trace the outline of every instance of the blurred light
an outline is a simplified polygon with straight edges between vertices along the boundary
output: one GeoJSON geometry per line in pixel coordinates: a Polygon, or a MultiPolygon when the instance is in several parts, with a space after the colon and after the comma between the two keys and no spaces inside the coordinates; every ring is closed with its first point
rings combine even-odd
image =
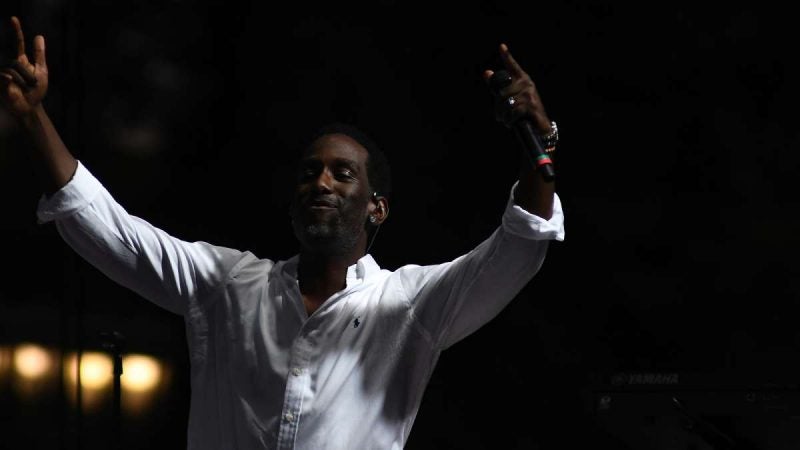
{"type": "Polygon", "coordinates": [[[122,408],[127,415],[134,416],[139,416],[147,413],[153,406],[160,393],[164,392],[170,377],[169,367],[164,362],[150,356],[138,354],[132,354],[123,357],[123,372],[121,376],[122,394],[122,408]]]}
{"type": "Polygon", "coordinates": [[[41,400],[47,398],[47,394],[51,392],[58,387],[57,379],[58,375],[57,359],[55,352],[42,346],[31,343],[21,343],[13,349],[7,349],[4,356],[0,356],[0,360],[6,360],[0,364],[6,368],[0,370],[0,374],[7,371],[10,376],[11,385],[20,398],[28,402],[41,400]]]}
{"type": "Polygon", "coordinates": [[[123,373],[121,376],[121,382],[122,388],[126,391],[141,393],[147,392],[152,390],[158,385],[161,380],[161,364],[154,358],[149,356],[136,354],[132,354],[123,357],[123,373]]]}
{"type": "MultiPolygon", "coordinates": [[[[86,352],[82,354],[80,368],[80,382],[83,388],[91,390],[99,390],[109,385],[113,378],[113,364],[110,356],[100,352],[86,352]]],[[[73,387],[77,382],[77,355],[70,355],[69,361],[65,368],[67,368],[67,379],[73,387]]]]}
{"type": "Polygon", "coordinates": [[[72,353],[67,356],[63,367],[65,383],[65,393],[73,406],[81,408],[85,412],[93,412],[100,411],[104,406],[109,406],[112,392],[110,385],[113,379],[113,362],[109,355],[99,352],[84,352],[81,357],[80,372],[80,404],[78,404],[78,359],[76,353],[72,353]]]}
{"type": "Polygon", "coordinates": [[[8,377],[11,365],[11,359],[12,361],[11,353],[11,349],[5,346],[0,346],[0,381],[4,380],[8,377]]]}
{"type": "Polygon", "coordinates": [[[163,138],[157,127],[151,124],[142,124],[137,126],[121,126],[116,129],[115,138],[115,146],[126,154],[141,157],[149,157],[159,152],[163,147],[163,138]]]}
{"type": "MultiPolygon", "coordinates": [[[[140,415],[145,413],[151,408],[158,393],[166,384],[169,377],[168,367],[162,362],[151,356],[140,354],[123,355],[123,372],[120,377],[122,409],[129,415],[140,415]]],[[[80,371],[81,395],[80,407],[85,412],[99,412],[111,406],[113,393],[113,359],[109,354],[101,352],[84,352],[81,358],[80,371]]],[[[66,394],[73,406],[78,406],[77,365],[77,355],[73,353],[67,356],[64,366],[64,377],[66,385],[66,394]]]]}
{"type": "Polygon", "coordinates": [[[21,344],[15,349],[13,362],[16,373],[23,378],[31,380],[42,378],[51,368],[53,364],[52,358],[48,351],[41,347],[33,344],[21,344]]]}

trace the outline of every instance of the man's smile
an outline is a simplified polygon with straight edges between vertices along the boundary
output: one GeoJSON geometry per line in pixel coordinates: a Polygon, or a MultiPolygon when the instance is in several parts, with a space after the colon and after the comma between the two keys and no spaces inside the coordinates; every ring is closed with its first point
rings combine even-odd
{"type": "Polygon", "coordinates": [[[338,202],[334,198],[326,197],[317,197],[307,202],[308,208],[314,210],[323,210],[338,209],[338,202]]]}

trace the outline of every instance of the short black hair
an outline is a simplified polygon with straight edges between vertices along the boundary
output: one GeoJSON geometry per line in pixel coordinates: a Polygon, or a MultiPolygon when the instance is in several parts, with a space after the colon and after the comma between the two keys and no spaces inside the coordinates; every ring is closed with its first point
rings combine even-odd
{"type": "Polygon", "coordinates": [[[323,136],[333,134],[343,134],[353,139],[366,149],[369,155],[367,162],[367,172],[368,180],[373,191],[379,195],[389,198],[392,190],[391,175],[391,171],[388,159],[385,154],[373,139],[365,132],[354,125],[341,122],[332,122],[324,125],[318,128],[310,137],[309,144],[303,150],[308,151],[310,144],[323,136]]]}

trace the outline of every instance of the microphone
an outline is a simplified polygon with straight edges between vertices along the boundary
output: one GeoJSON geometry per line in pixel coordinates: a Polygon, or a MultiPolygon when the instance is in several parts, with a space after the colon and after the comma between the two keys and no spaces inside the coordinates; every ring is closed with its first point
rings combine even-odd
{"type": "MultiPolygon", "coordinates": [[[[544,149],[536,133],[533,125],[529,119],[524,117],[515,118],[511,117],[505,124],[513,129],[518,141],[523,148],[523,152],[527,157],[529,161],[535,169],[539,170],[543,178],[547,181],[551,181],[555,178],[555,174],[552,161],[544,149]]],[[[509,73],[504,70],[499,70],[494,72],[489,81],[490,87],[495,95],[499,95],[499,91],[511,84],[512,79],[509,73]]]]}

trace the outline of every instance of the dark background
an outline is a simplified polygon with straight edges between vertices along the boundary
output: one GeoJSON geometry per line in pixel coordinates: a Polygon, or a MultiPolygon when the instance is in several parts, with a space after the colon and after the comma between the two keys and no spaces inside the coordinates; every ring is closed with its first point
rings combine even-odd
{"type": "MultiPolygon", "coordinates": [[[[556,170],[566,218],[566,241],[553,244],[542,271],[495,320],[442,355],[412,431],[408,448],[585,448],[642,449],[724,448],[722,434],[742,448],[785,449],[800,447],[795,397],[800,339],[795,324],[800,281],[798,265],[797,135],[798,67],[791,14],[765,5],[705,7],[696,3],[464,1],[450,6],[385,0],[366,3],[304,2],[281,4],[240,0],[2,1],[4,44],[11,14],[20,16],[30,45],[34,33],[46,36],[51,85],[45,106],[71,149],[128,210],[178,237],[244,249],[275,260],[291,256],[296,248],[286,213],[292,162],[311,129],[333,119],[355,122],[381,143],[392,164],[395,188],[389,221],[382,227],[372,252],[383,267],[443,262],[471,249],[497,226],[521,158],[511,133],[493,120],[490,96],[479,74],[486,68],[498,68],[497,47],[503,41],[532,77],[561,133],[556,170]],[[613,373],[680,373],[680,383],[660,397],[661,387],[614,382],[613,373]],[[674,395],[684,399],[694,420],[663,406],[674,395]],[[599,411],[597,401],[604,395],[613,396],[612,408],[599,411]],[[627,406],[614,390],[634,393],[635,405],[627,406]]],[[[125,448],[183,448],[188,407],[188,365],[182,321],[104,278],[65,247],[52,225],[36,225],[35,210],[40,192],[24,141],[9,116],[0,115],[0,181],[4,267],[0,277],[0,344],[34,341],[64,349],[97,348],[99,331],[115,329],[126,335],[129,350],[157,355],[174,367],[173,384],[148,417],[123,422],[125,448]]],[[[74,412],[57,395],[30,405],[5,388],[0,395],[1,448],[106,448],[111,415],[74,412]]]]}

